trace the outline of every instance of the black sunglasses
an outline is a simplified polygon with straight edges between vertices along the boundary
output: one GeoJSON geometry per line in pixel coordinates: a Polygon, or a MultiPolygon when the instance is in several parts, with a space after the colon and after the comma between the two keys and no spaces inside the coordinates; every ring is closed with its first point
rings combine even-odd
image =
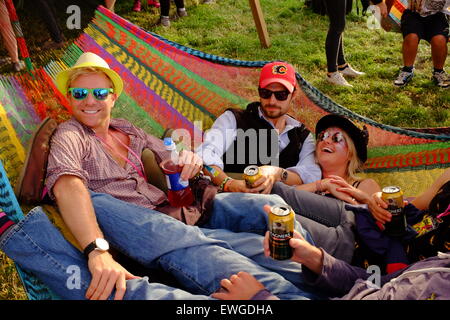
{"type": "Polygon", "coordinates": [[[272,91],[268,89],[262,88],[258,88],[258,92],[260,97],[264,99],[270,99],[272,95],[273,94],[274,94],[276,99],[280,101],[285,101],[288,97],[290,93],[288,90],[280,91],[272,91]]]}

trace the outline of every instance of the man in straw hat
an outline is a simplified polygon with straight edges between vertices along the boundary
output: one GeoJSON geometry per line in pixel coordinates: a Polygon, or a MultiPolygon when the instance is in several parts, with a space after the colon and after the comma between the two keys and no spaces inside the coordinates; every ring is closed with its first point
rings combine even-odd
{"type": "MultiPolygon", "coordinates": [[[[276,273],[271,272],[231,249],[239,250],[232,242],[244,239],[245,234],[238,235],[229,231],[212,229],[228,229],[236,232],[250,231],[251,222],[231,218],[220,225],[208,224],[209,229],[201,229],[188,225],[159,212],[168,207],[165,192],[146,182],[143,173],[143,166],[140,160],[143,148],[150,148],[160,162],[170,157],[161,140],[149,135],[126,120],[111,118],[111,109],[124,88],[120,76],[101,58],[94,53],[83,53],[74,66],[59,73],[56,79],[57,87],[68,99],[73,111],[73,117],[65,123],[60,124],[52,138],[47,170],[46,186],[52,199],[56,201],[64,221],[84,251],[92,277],[85,297],[92,299],[105,299],[116,288],[115,298],[120,299],[125,295],[126,280],[136,278],[112,258],[109,252],[109,243],[116,249],[149,268],[160,267],[175,276],[184,288],[195,294],[211,294],[219,288],[219,282],[223,277],[244,270],[263,280],[264,284],[287,298],[313,297],[276,273]]],[[[272,195],[219,194],[214,199],[212,214],[238,217],[233,211],[260,211],[258,225],[265,225],[267,216],[262,208],[263,204],[285,204],[278,196],[272,195]]],[[[185,151],[180,154],[181,178],[186,180],[195,176],[202,168],[202,161],[195,153],[185,151]]],[[[258,236],[259,241],[244,241],[241,254],[248,253],[260,245],[262,237],[258,236]]],[[[283,272],[283,266],[267,260],[268,265],[283,272]]],[[[262,235],[265,230],[252,230],[262,235]]]]}

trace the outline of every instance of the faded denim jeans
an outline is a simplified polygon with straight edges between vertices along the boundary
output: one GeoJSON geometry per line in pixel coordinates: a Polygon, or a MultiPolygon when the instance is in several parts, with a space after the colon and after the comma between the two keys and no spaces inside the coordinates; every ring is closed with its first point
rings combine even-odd
{"type": "MultiPolygon", "coordinates": [[[[172,274],[183,287],[182,290],[155,283],[149,283],[146,278],[127,281],[127,291],[124,299],[208,299],[210,294],[219,289],[221,280],[241,271],[247,271],[264,284],[268,290],[282,299],[300,299],[317,298],[313,289],[303,284],[300,264],[287,261],[275,261],[263,256],[262,243],[263,236],[244,232],[238,234],[226,230],[202,229],[184,224],[166,215],[118,200],[108,195],[92,193],[92,199],[99,224],[110,244],[143,265],[150,268],[158,267],[172,274]]],[[[64,238],[60,233],[49,221],[41,208],[37,206],[23,220],[2,237],[0,247],[11,258],[22,267],[32,272],[46,284],[55,294],[65,299],[83,299],[91,278],[84,256],[64,238]],[[79,289],[69,285],[71,274],[67,272],[71,266],[79,267],[81,283],[79,289]]]]}

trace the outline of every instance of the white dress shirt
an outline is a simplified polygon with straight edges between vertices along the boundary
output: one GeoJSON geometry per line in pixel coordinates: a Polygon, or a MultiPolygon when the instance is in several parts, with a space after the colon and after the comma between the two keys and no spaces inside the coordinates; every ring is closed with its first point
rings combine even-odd
{"type": "MultiPolygon", "coordinates": [[[[224,164],[221,158],[234,142],[237,136],[236,129],[237,131],[236,119],[234,115],[231,111],[226,111],[217,118],[210,130],[205,131],[203,144],[198,147],[196,151],[202,158],[205,165],[215,165],[223,170],[224,164]]],[[[315,181],[321,179],[321,172],[320,167],[316,164],[314,155],[315,149],[315,142],[312,134],[309,134],[303,144],[299,156],[299,160],[295,167],[285,168],[288,170],[297,173],[301,178],[304,183],[310,183],[315,181]]],[[[302,123],[288,116],[286,118],[286,125],[282,133],[278,135],[279,153],[289,144],[288,131],[295,127],[300,127],[302,123]]],[[[271,122],[267,120],[259,108],[259,116],[264,119],[275,128],[271,122]]]]}

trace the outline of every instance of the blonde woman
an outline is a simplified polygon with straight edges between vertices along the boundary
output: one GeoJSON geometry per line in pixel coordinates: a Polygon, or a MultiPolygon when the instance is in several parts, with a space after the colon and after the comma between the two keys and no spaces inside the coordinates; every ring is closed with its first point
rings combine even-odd
{"type": "Polygon", "coordinates": [[[316,245],[323,248],[332,255],[349,263],[353,257],[355,220],[353,211],[356,206],[367,205],[376,219],[383,223],[389,221],[390,217],[387,211],[380,207],[370,195],[380,191],[380,186],[372,179],[362,179],[356,174],[367,159],[367,151],[368,133],[366,129],[360,129],[352,122],[344,117],[330,114],[320,119],[316,126],[316,160],[322,171],[322,179],[312,183],[295,186],[289,186],[278,183],[274,185],[272,192],[279,195],[290,205],[297,214],[297,219],[305,229],[309,231],[316,245]],[[352,189],[352,192],[342,190],[341,188],[352,189]]]}

